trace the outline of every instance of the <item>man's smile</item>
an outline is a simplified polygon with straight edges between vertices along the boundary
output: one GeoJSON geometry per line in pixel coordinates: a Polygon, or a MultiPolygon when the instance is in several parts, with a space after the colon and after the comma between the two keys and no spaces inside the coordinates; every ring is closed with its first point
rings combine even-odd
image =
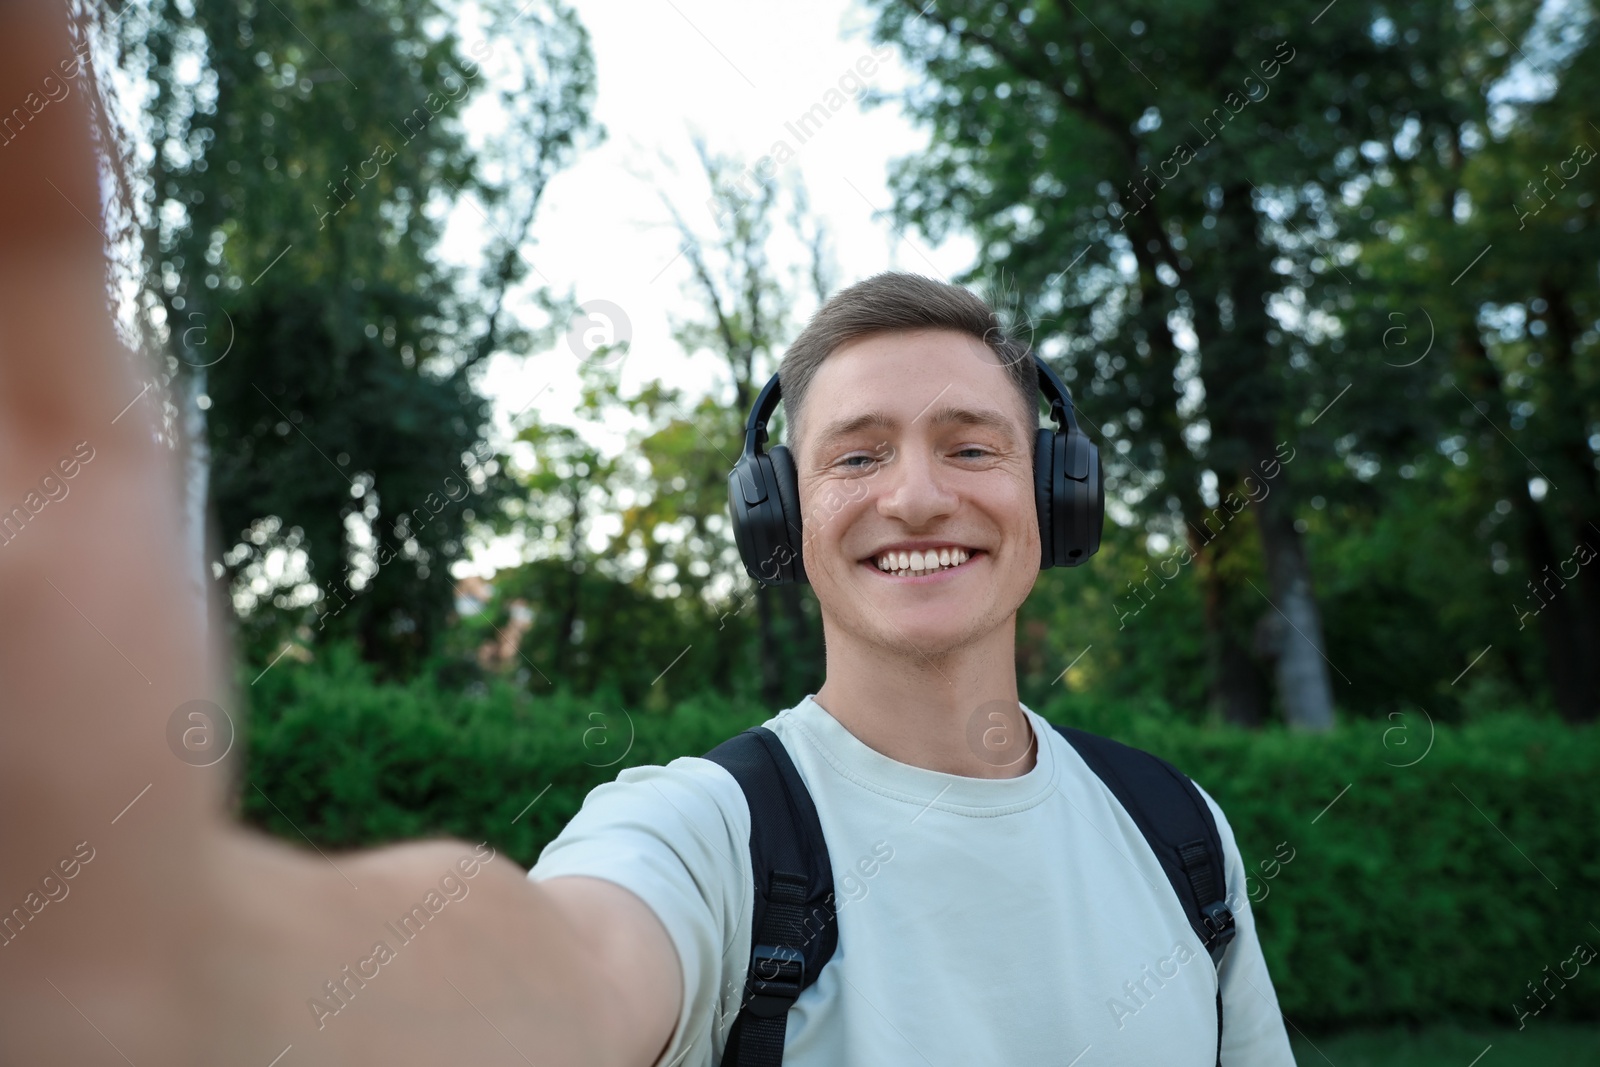
{"type": "Polygon", "coordinates": [[[982,550],[947,542],[905,542],[881,548],[860,563],[880,576],[903,581],[936,578],[944,573],[967,569],[985,554],[982,550]]]}

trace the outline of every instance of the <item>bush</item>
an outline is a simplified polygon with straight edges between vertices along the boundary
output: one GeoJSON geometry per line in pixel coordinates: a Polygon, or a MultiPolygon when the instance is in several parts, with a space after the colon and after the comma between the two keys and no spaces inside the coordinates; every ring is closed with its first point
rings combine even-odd
{"type": "MultiPolygon", "coordinates": [[[[1194,777],[1223,805],[1253,877],[1249,891],[1282,1009],[1301,1026],[1476,1017],[1515,1022],[1517,1009],[1532,1013],[1540,1006],[1527,989],[1558,973],[1579,943],[1600,947],[1600,849],[1600,790],[1595,789],[1600,734],[1551,721],[1511,715],[1435,731],[1419,712],[1410,723],[1364,724],[1325,736],[1151,728],[1135,722],[1123,739],[1162,755],[1194,777]],[[1275,867],[1274,852],[1283,841],[1294,850],[1292,862],[1275,867]]],[[[1540,1018],[1600,1018],[1599,974],[1572,974],[1570,992],[1559,978],[1551,981],[1540,1018]]]]}
{"type": "MultiPolygon", "coordinates": [[[[1225,808],[1252,876],[1249,889],[1281,1005],[1298,1027],[1310,1028],[1447,1018],[1516,1021],[1515,1011],[1538,1008],[1525,983],[1549,982],[1541,1018],[1598,1018],[1594,973],[1553,980],[1580,941],[1600,947],[1600,847],[1600,792],[1594,785],[1600,750],[1596,731],[1513,714],[1434,731],[1420,713],[1403,722],[1358,724],[1323,736],[1197,728],[1158,706],[1140,713],[1066,696],[1039,710],[1048,718],[1105,733],[1162,755],[1193,776],[1225,808]]],[[[625,767],[699,754],[771,713],[710,696],[663,711],[629,710],[563,691],[537,697],[505,685],[472,694],[444,691],[428,679],[379,686],[351,653],[333,648],[313,667],[282,663],[255,686],[242,806],[244,818],[286,838],[345,848],[440,834],[489,843],[526,867],[570,819],[588,791],[625,767]]]]}
{"type": "Polygon", "coordinates": [[[502,682],[478,687],[479,693],[444,690],[427,674],[403,683],[379,683],[348,646],[323,649],[315,666],[281,663],[249,689],[253,705],[247,729],[246,785],[239,792],[244,819],[291,840],[344,848],[443,834],[475,842],[485,840],[526,868],[578,810],[590,789],[614,778],[621,768],[703,753],[728,736],[771,717],[714,697],[682,703],[669,711],[636,710],[559,690],[540,697],[502,682]]]}

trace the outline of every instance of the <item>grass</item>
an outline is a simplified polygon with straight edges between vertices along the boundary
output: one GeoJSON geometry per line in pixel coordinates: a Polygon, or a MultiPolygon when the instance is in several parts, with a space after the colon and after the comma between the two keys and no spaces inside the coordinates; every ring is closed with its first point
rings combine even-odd
{"type": "Polygon", "coordinates": [[[1563,1067],[1567,1065],[1600,1064],[1600,1024],[1542,1023],[1532,1019],[1524,1029],[1435,1024],[1415,1030],[1403,1027],[1350,1031],[1311,1040],[1290,1032],[1298,1067],[1422,1067],[1563,1067]]]}

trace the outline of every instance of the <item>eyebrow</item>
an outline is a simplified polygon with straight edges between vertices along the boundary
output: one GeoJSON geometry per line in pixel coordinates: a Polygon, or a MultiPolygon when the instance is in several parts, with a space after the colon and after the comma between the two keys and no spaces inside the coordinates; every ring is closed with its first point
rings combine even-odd
{"type": "MultiPolygon", "coordinates": [[[[934,425],[951,424],[987,428],[999,433],[1012,443],[1016,444],[1016,428],[1010,419],[995,411],[944,405],[911,421],[915,422],[927,417],[934,425]]],[[[828,424],[821,432],[814,446],[815,451],[825,451],[842,439],[868,429],[896,430],[900,423],[892,416],[876,408],[863,413],[828,424]]]]}

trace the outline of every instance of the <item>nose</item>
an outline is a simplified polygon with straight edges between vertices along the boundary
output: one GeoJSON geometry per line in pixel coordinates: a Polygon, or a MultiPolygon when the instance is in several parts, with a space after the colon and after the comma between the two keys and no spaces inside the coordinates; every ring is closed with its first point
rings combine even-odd
{"type": "Polygon", "coordinates": [[[880,515],[896,519],[912,528],[922,528],[937,519],[952,514],[960,502],[945,482],[945,473],[928,445],[907,443],[897,450],[889,466],[885,491],[879,498],[878,509],[880,515]]]}

